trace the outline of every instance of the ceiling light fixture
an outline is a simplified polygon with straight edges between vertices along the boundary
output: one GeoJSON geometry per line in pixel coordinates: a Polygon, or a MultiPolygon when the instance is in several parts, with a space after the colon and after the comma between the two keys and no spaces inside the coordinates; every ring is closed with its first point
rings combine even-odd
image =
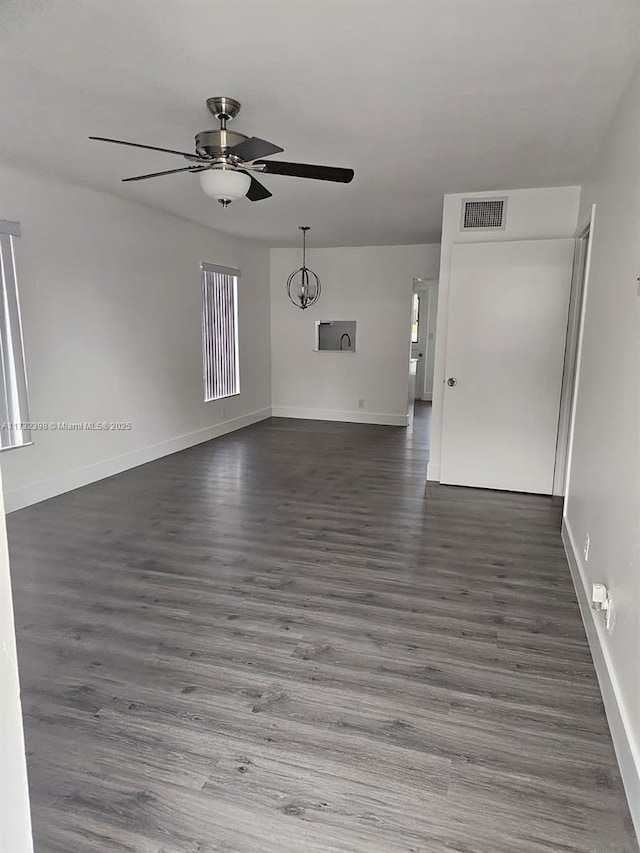
{"type": "Polygon", "coordinates": [[[178,168],[125,178],[124,182],[147,180],[179,173],[199,173],[202,191],[226,208],[232,201],[245,197],[252,203],[271,197],[271,192],[252,174],[271,174],[342,183],[350,183],[354,175],[352,169],[267,160],[262,159],[283,151],[281,147],[258,137],[250,137],[228,129],[227,124],[237,116],[241,106],[239,102],[231,98],[221,96],[207,99],[207,108],[220,123],[219,129],[201,131],[195,135],[195,152],[189,152],[98,136],[88,137],[94,140],[152,151],[163,152],[184,158],[189,165],[178,168]]]}
{"type": "Polygon", "coordinates": [[[235,169],[221,168],[209,168],[201,172],[199,178],[201,188],[206,195],[218,201],[225,209],[232,201],[245,197],[251,185],[251,177],[244,172],[235,169]]]}
{"type": "Polygon", "coordinates": [[[311,270],[306,267],[306,232],[311,228],[308,226],[299,226],[299,230],[303,231],[303,244],[302,267],[294,271],[289,277],[287,281],[287,293],[292,303],[303,310],[313,305],[318,301],[321,291],[321,285],[319,277],[311,270]]]}

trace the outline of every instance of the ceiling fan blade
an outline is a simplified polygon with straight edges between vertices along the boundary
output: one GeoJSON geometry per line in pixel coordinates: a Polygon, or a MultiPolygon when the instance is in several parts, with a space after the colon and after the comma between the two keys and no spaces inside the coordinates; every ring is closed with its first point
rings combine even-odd
{"type": "Polygon", "coordinates": [[[262,184],[251,175],[251,184],[246,196],[251,202],[265,199],[272,196],[272,193],[262,184]]]}
{"type": "Polygon", "coordinates": [[[182,172],[199,172],[204,171],[205,167],[191,166],[177,169],[169,170],[153,173],[122,179],[123,182],[139,181],[160,176],[182,172]]]}
{"type": "Polygon", "coordinates": [[[175,154],[178,155],[195,159],[199,157],[197,154],[152,146],[131,142],[95,136],[90,136],[89,139],[134,147],[143,149],[175,154]]]}
{"type": "Polygon", "coordinates": [[[286,162],[282,161],[259,161],[254,165],[264,165],[263,174],[275,174],[321,180],[328,181],[347,183],[351,182],[354,176],[354,172],[352,169],[286,162]]]}
{"type": "Polygon", "coordinates": [[[252,137],[247,139],[235,146],[228,149],[226,153],[232,154],[248,162],[260,157],[265,157],[273,154],[282,152],[284,149],[274,144],[262,139],[256,137],[252,137]]]}

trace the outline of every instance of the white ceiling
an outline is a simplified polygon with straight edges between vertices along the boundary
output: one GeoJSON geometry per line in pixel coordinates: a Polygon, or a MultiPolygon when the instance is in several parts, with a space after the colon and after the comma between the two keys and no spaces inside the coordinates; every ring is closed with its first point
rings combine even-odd
{"type": "Polygon", "coordinates": [[[0,159],[124,197],[230,233],[262,239],[273,245],[298,245],[297,224],[311,224],[311,245],[358,245],[416,243],[439,239],[443,193],[579,183],[640,53],[640,2],[634,0],[247,0],[2,0],[0,159]],[[120,184],[119,178],[186,165],[179,157],[87,141],[90,133],[192,151],[194,133],[215,125],[205,108],[205,98],[219,93],[239,99],[244,107],[233,128],[274,141],[286,150],[281,159],[355,168],[353,184],[341,185],[276,176],[263,178],[275,197],[258,203],[239,201],[226,210],[203,195],[194,176],[176,175],[133,184],[120,184]]]}

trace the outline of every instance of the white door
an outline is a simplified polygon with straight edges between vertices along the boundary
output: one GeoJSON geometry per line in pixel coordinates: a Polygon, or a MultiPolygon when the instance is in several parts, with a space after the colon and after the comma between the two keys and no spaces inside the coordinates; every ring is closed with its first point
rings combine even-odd
{"type": "Polygon", "coordinates": [[[565,341],[574,244],[571,239],[462,244],[453,245],[448,319],[441,470],[441,483],[547,494],[552,493],[565,341]]]}

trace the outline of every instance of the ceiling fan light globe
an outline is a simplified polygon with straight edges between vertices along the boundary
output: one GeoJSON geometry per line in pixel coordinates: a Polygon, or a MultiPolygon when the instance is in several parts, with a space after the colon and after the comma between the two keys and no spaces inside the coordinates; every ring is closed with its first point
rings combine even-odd
{"type": "Polygon", "coordinates": [[[245,196],[251,184],[251,179],[248,174],[232,169],[208,169],[199,175],[199,179],[202,190],[207,196],[221,202],[230,202],[245,196]]]}

